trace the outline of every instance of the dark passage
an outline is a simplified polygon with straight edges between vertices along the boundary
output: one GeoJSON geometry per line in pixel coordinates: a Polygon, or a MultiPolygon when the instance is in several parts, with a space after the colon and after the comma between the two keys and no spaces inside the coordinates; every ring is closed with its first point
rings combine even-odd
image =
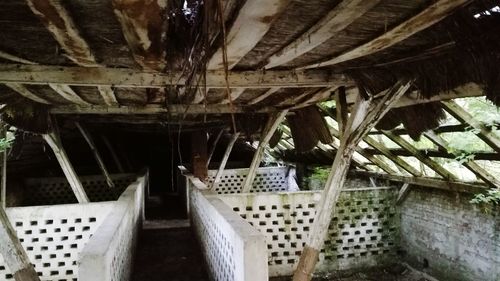
{"type": "Polygon", "coordinates": [[[209,280],[205,271],[203,258],[197,241],[189,228],[176,228],[174,229],[146,229],[141,232],[135,259],[134,270],[132,281],[196,281],[209,280]]]}

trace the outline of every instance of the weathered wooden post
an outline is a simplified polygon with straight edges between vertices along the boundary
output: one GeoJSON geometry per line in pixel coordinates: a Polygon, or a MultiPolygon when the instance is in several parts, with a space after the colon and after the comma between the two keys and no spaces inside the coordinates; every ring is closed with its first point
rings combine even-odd
{"type": "Polygon", "coordinates": [[[380,98],[375,100],[372,95],[367,101],[359,97],[355,108],[351,114],[346,124],[344,133],[341,138],[341,142],[335,158],[320,201],[316,207],[316,213],[312,228],[307,241],[300,258],[299,263],[293,277],[293,281],[307,281],[311,280],[315,266],[318,261],[320,251],[323,245],[340,192],[345,182],[350,163],[356,147],[362,139],[377,123],[389,110],[394,103],[409,89],[411,82],[407,80],[403,81],[399,81],[380,98]]]}

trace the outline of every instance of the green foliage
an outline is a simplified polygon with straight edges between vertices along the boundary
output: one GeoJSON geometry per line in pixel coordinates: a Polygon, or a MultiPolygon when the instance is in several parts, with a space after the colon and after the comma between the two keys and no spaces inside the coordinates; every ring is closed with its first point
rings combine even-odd
{"type": "Polygon", "coordinates": [[[470,200],[470,203],[478,205],[484,211],[482,212],[488,213],[491,209],[493,207],[500,206],[500,189],[496,188],[491,188],[493,189],[490,189],[485,193],[476,194],[473,199],[470,200]]]}
{"type": "Polygon", "coordinates": [[[3,152],[4,151],[11,146],[12,142],[12,140],[8,140],[7,138],[1,138],[0,141],[0,152],[3,152]]]}
{"type": "Polygon", "coordinates": [[[308,177],[313,180],[318,180],[323,182],[327,180],[330,170],[330,168],[320,167],[315,167],[313,170],[312,174],[308,177]]]}

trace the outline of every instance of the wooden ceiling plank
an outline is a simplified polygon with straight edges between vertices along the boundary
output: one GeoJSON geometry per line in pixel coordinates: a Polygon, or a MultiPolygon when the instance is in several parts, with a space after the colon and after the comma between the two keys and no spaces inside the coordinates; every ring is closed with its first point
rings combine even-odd
{"type": "Polygon", "coordinates": [[[51,102],[50,102],[45,99],[40,97],[35,94],[30,90],[23,85],[18,83],[5,83],[6,86],[18,93],[24,97],[39,103],[47,104],[51,104],[51,102]]]}
{"type": "Polygon", "coordinates": [[[365,0],[345,0],[341,2],[323,18],[307,31],[301,35],[294,41],[275,54],[270,57],[266,67],[268,69],[282,65],[310,51],[330,39],[343,30],[380,2],[380,0],[367,1],[365,0]]]}
{"type": "MultiPolygon", "coordinates": [[[[278,17],[281,12],[286,8],[290,0],[254,0],[250,1],[246,1],[240,10],[226,37],[227,49],[228,68],[231,69],[248,53],[254,48],[267,32],[271,26],[274,19],[278,17]]],[[[221,46],[211,58],[207,65],[208,69],[223,69],[223,51],[221,46]]]]}
{"type": "Polygon", "coordinates": [[[413,17],[397,26],[385,33],[365,43],[339,55],[330,59],[317,63],[306,66],[304,68],[315,68],[333,65],[358,58],[369,55],[390,47],[429,27],[437,23],[451,14],[457,9],[472,1],[470,0],[438,0],[413,17]]]}
{"type": "MultiPolygon", "coordinates": [[[[72,67],[36,65],[0,64],[0,83],[40,84],[45,85],[49,83],[79,86],[103,86],[149,88],[162,88],[168,85],[184,85],[185,81],[180,71],[164,73],[124,68],[88,67],[72,67]]],[[[288,88],[305,87],[316,87],[347,86],[353,85],[353,80],[342,74],[336,74],[323,70],[301,70],[297,71],[283,70],[272,70],[264,71],[259,70],[255,71],[230,71],[228,77],[231,88],[264,88],[281,87],[288,88]]],[[[226,88],[225,76],[224,71],[215,70],[206,72],[207,80],[207,87],[214,88],[226,88]]]]}

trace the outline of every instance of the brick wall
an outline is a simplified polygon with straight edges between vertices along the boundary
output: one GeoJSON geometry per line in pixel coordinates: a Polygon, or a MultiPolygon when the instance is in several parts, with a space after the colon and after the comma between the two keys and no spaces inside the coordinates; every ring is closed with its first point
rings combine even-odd
{"type": "Polygon", "coordinates": [[[414,188],[401,206],[401,245],[409,263],[428,272],[442,281],[451,280],[500,281],[500,207],[487,215],[469,202],[471,195],[414,188]]]}

